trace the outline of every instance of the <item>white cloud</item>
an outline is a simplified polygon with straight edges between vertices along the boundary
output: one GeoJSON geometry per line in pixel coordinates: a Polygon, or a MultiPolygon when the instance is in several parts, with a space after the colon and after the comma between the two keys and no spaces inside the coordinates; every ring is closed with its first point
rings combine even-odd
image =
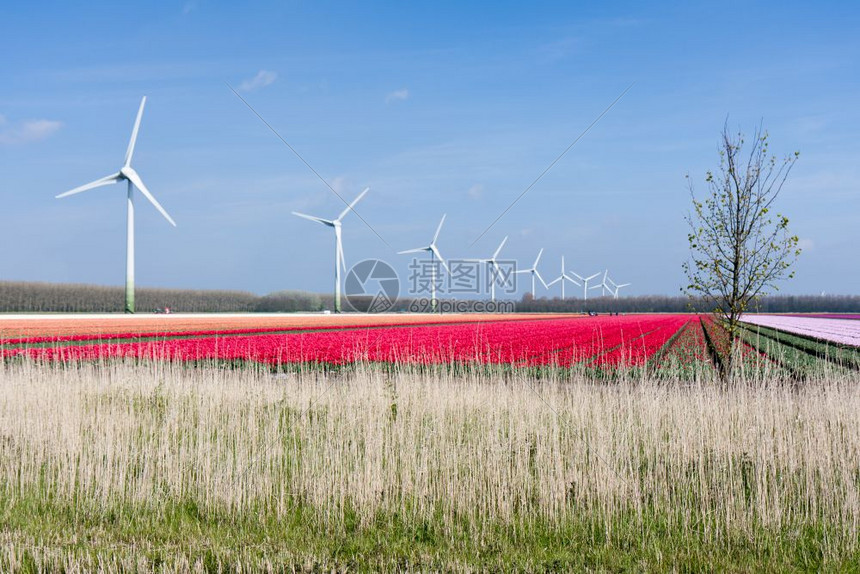
{"type": "Polygon", "coordinates": [[[339,194],[345,193],[348,187],[348,182],[346,177],[342,176],[338,176],[331,180],[331,187],[339,194]]]}
{"type": "Polygon", "coordinates": [[[241,91],[248,92],[260,89],[270,85],[277,79],[277,73],[275,72],[264,70],[260,70],[253,78],[243,81],[238,88],[241,91]]]}
{"type": "Polygon", "coordinates": [[[798,247],[804,252],[808,253],[814,251],[815,244],[813,240],[808,238],[801,238],[798,242],[798,247]]]}
{"type": "Polygon", "coordinates": [[[467,192],[468,196],[472,199],[477,199],[481,198],[483,194],[484,188],[482,184],[476,184],[471,186],[467,192]]]}
{"type": "Polygon", "coordinates": [[[15,124],[9,124],[5,117],[0,114],[0,144],[10,145],[28,143],[38,141],[49,137],[61,128],[63,122],[43,119],[22,121],[15,124]]]}
{"type": "Polygon", "coordinates": [[[182,11],[183,15],[187,15],[193,11],[197,8],[197,3],[193,0],[188,0],[184,5],[182,11]]]}
{"type": "Polygon", "coordinates": [[[394,91],[388,94],[385,99],[386,104],[398,101],[404,101],[408,99],[410,94],[408,89],[404,88],[399,90],[394,91]]]}

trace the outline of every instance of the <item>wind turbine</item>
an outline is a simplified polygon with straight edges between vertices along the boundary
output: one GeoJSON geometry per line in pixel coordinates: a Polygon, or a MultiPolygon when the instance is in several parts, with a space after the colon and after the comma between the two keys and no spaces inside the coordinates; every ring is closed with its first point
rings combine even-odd
{"type": "Polygon", "coordinates": [[[431,311],[436,312],[436,268],[435,261],[437,257],[447,273],[449,271],[444,259],[438,249],[436,245],[437,240],[446,217],[446,214],[443,215],[432,240],[428,246],[401,251],[397,254],[404,254],[417,253],[426,251],[431,254],[431,311]]]}
{"type": "MultiPolygon", "coordinates": [[[[583,290],[583,300],[587,300],[587,293],[589,289],[588,283],[592,280],[600,275],[600,273],[594,274],[588,277],[583,277],[572,271],[570,273],[580,281],[582,282],[583,290]]],[[[599,286],[592,286],[591,289],[597,288],[599,286]]]]}
{"type": "Polygon", "coordinates": [[[123,181],[127,181],[127,248],[125,302],[125,313],[134,313],[134,214],[133,191],[136,187],[167,220],[171,225],[176,226],[175,222],[147,189],[139,175],[131,166],[131,162],[146,101],[145,95],[141,102],[125,157],[125,161],[119,172],[104,177],[56,196],[56,198],[62,198],[102,186],[111,185],[123,181]]]}
{"type": "Polygon", "coordinates": [[[606,276],[606,281],[612,285],[607,287],[615,300],[619,295],[619,290],[624,287],[630,286],[630,283],[617,284],[612,280],[606,276]]]}
{"type": "Polygon", "coordinates": [[[469,261],[481,262],[487,264],[487,273],[490,280],[491,301],[495,301],[495,285],[498,279],[498,272],[497,257],[508,239],[507,235],[502,241],[491,257],[487,259],[473,259],[469,261]]]}
{"type": "MultiPolygon", "coordinates": [[[[601,296],[605,296],[607,288],[609,288],[607,284],[608,273],[608,269],[604,271],[603,278],[600,285],[602,289],[602,291],[601,296]]],[[[611,288],[610,291],[611,293],[611,288]]]]}
{"type": "Polygon", "coordinates": [[[547,288],[547,284],[543,279],[537,269],[537,266],[542,255],[543,248],[541,248],[533,265],[531,268],[517,271],[515,273],[531,273],[532,286],[531,290],[533,300],[535,297],[535,286],[536,288],[535,280],[536,276],[538,278],[545,288],[547,288]]]}
{"type": "Polygon", "coordinates": [[[567,275],[565,269],[564,256],[562,256],[561,261],[561,275],[546,285],[550,287],[561,280],[561,299],[565,301],[565,286],[564,281],[566,280],[578,286],[582,286],[581,284],[567,275]]]}
{"type": "Polygon", "coordinates": [[[349,204],[340,214],[335,220],[329,220],[296,212],[291,212],[296,216],[325,225],[334,229],[336,242],[335,263],[335,276],[334,309],[335,313],[341,313],[341,269],[346,272],[345,260],[343,252],[342,239],[342,220],[364,196],[371,189],[367,187],[360,193],[358,197],[349,204]]]}

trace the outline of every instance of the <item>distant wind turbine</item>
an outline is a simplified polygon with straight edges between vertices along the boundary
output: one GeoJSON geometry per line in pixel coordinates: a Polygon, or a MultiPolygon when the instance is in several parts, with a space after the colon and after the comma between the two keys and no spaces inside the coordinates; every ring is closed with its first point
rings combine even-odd
{"type": "Polygon", "coordinates": [[[137,188],[167,220],[171,225],[176,226],[174,221],[149,191],[144,184],[139,175],[131,166],[132,158],[146,101],[145,95],[141,102],[125,157],[125,161],[119,172],[99,179],[56,196],[56,198],[62,198],[102,186],[111,185],[123,181],[127,182],[127,255],[126,268],[125,313],[134,313],[134,216],[133,189],[137,188]]]}
{"type": "Polygon", "coordinates": [[[580,283],[568,276],[565,270],[565,263],[564,256],[562,256],[561,261],[561,275],[547,284],[547,287],[550,287],[561,280],[561,299],[565,301],[565,280],[566,280],[578,286],[582,286],[580,283]]]}
{"type": "Polygon", "coordinates": [[[604,280],[610,284],[605,286],[607,287],[612,295],[614,299],[618,299],[620,289],[631,285],[631,283],[617,284],[610,278],[607,276],[604,280]]]}
{"type": "Polygon", "coordinates": [[[491,257],[487,259],[476,259],[468,260],[485,263],[487,267],[487,274],[490,281],[491,301],[495,301],[495,286],[498,281],[499,274],[497,258],[508,238],[507,235],[502,241],[491,257]]]}
{"type": "Polygon", "coordinates": [[[446,217],[446,214],[443,215],[432,240],[428,246],[401,251],[397,254],[408,254],[428,251],[431,255],[431,311],[435,312],[437,307],[436,296],[436,267],[435,262],[436,257],[448,273],[447,264],[436,246],[436,242],[438,238],[446,217]]]}
{"type": "Polygon", "coordinates": [[[366,194],[370,188],[368,187],[363,190],[340,214],[335,220],[329,220],[297,212],[291,212],[296,216],[325,225],[334,229],[336,242],[335,263],[335,279],[334,302],[334,309],[335,313],[341,313],[341,269],[346,272],[346,266],[342,243],[342,227],[341,223],[343,219],[366,194]]]}
{"type": "Polygon", "coordinates": [[[541,276],[537,268],[538,265],[543,252],[543,248],[541,248],[533,265],[531,268],[522,270],[516,271],[517,274],[522,273],[531,273],[531,289],[532,297],[534,300],[536,293],[536,287],[535,278],[539,279],[544,288],[548,288],[546,283],[541,276]]]}
{"type": "MultiPolygon", "coordinates": [[[[587,300],[587,295],[589,288],[588,283],[600,275],[600,272],[587,277],[583,277],[571,271],[570,274],[577,279],[582,282],[583,290],[583,300],[587,300]]],[[[598,288],[600,286],[592,286],[591,289],[598,288]]]]}

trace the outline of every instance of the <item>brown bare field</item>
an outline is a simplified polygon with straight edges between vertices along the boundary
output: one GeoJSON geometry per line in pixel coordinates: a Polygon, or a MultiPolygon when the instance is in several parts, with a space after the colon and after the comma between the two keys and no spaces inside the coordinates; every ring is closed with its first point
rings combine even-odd
{"type": "Polygon", "coordinates": [[[402,324],[436,324],[493,321],[508,321],[570,317],[562,314],[518,314],[514,315],[469,313],[442,315],[410,314],[286,315],[190,315],[186,314],[142,316],[138,315],[36,316],[30,317],[14,316],[4,317],[0,314],[0,339],[35,337],[54,337],[79,335],[165,333],[203,331],[224,331],[248,329],[270,330],[315,327],[319,328],[380,326],[402,324]]]}

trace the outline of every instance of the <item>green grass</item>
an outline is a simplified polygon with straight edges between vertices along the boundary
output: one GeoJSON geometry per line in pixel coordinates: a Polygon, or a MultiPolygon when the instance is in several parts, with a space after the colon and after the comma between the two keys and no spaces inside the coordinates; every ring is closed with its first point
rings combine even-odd
{"type": "Polygon", "coordinates": [[[627,509],[608,515],[589,511],[556,525],[534,520],[522,525],[483,524],[481,537],[476,537],[466,518],[460,528],[441,529],[431,521],[413,520],[394,513],[379,513],[369,525],[360,524],[347,505],[338,518],[318,515],[304,503],[295,504],[286,515],[277,518],[261,513],[243,514],[203,511],[195,500],[169,500],[150,504],[95,507],[63,500],[46,501],[43,493],[26,493],[13,500],[4,497],[0,504],[6,552],[0,551],[0,570],[32,572],[62,568],[64,564],[112,564],[120,569],[183,570],[186,565],[200,564],[205,571],[234,570],[241,564],[257,569],[271,566],[276,570],[346,570],[369,571],[404,569],[437,570],[616,571],[716,571],[739,572],[760,571],[789,572],[847,571],[860,569],[860,553],[835,554],[827,549],[831,540],[844,536],[833,526],[798,523],[778,528],[759,526],[750,531],[738,530],[718,541],[708,535],[708,516],[681,516],[665,508],[627,509]],[[10,547],[15,547],[19,565],[11,558],[10,547]]]}

